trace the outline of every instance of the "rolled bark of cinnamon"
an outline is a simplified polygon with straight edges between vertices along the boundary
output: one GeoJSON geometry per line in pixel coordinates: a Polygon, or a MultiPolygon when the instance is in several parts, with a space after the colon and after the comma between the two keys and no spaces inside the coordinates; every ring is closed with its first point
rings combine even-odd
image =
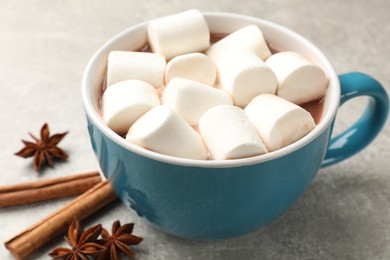
{"type": "Polygon", "coordinates": [[[100,174],[96,171],[90,172],[63,177],[26,183],[4,186],[0,186],[0,208],[3,207],[26,204],[58,198],[80,194],[88,190],[101,181],[100,174]]]}
{"type": "Polygon", "coordinates": [[[68,228],[74,216],[80,220],[81,220],[87,217],[113,201],[117,198],[109,183],[106,180],[98,184],[59,210],[50,215],[4,243],[7,248],[15,258],[22,259],[27,256],[40,247],[68,228]]]}

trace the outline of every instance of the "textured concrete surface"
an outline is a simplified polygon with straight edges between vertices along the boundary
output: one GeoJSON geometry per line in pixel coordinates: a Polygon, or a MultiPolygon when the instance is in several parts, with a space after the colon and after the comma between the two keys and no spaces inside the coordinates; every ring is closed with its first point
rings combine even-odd
{"type": "MultiPolygon", "coordinates": [[[[192,8],[208,11],[234,12],[268,19],[297,31],[318,45],[331,60],[337,72],[362,71],[374,76],[390,90],[390,2],[386,0],[360,1],[312,0],[178,1],[166,1],[158,0],[144,1],[124,0],[120,1],[66,0],[0,0],[0,123],[0,185],[9,184],[59,176],[96,169],[97,165],[89,143],[80,95],[80,83],[84,67],[95,50],[109,38],[127,27],[148,19],[192,8]],[[55,168],[46,170],[39,176],[33,171],[31,160],[24,160],[13,155],[22,145],[19,139],[28,138],[27,131],[37,133],[44,122],[48,122],[53,132],[69,130],[69,134],[60,145],[70,154],[69,162],[57,164],[55,168]]],[[[225,259],[390,259],[390,149],[390,130],[388,122],[385,129],[371,145],[359,154],[335,166],[321,170],[306,193],[296,205],[272,225],[244,237],[228,241],[206,242],[187,241],[166,235],[150,227],[135,214],[119,203],[114,204],[84,222],[88,226],[101,221],[106,227],[116,219],[136,223],[135,232],[146,239],[137,249],[138,259],[225,259]]],[[[71,199],[61,199],[56,201],[4,209],[0,209],[0,242],[5,240],[62,206],[71,199]]],[[[351,124],[363,110],[366,100],[362,98],[348,103],[341,110],[337,120],[336,133],[351,124]]],[[[59,238],[37,252],[29,259],[48,259],[47,252],[64,242],[59,238]]],[[[4,247],[0,245],[0,259],[13,259],[4,247]]]]}

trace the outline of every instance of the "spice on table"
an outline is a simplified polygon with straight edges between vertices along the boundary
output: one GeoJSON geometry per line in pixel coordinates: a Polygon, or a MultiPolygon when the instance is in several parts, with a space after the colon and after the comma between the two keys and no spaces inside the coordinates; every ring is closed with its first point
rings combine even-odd
{"type": "Polygon", "coordinates": [[[48,166],[53,166],[55,158],[64,160],[68,158],[68,155],[61,149],[57,145],[67,134],[69,132],[60,133],[50,136],[49,128],[46,122],[42,127],[40,133],[41,140],[30,133],[29,134],[35,142],[25,141],[27,140],[22,140],[25,146],[25,147],[16,153],[14,154],[21,157],[26,158],[34,156],[34,169],[38,172],[45,162],[48,166]]]}
{"type": "Polygon", "coordinates": [[[101,181],[101,177],[97,171],[93,172],[78,174],[68,176],[25,183],[6,186],[0,186],[0,208],[4,207],[32,203],[42,201],[69,196],[80,194],[88,190],[101,181]]]}
{"type": "Polygon", "coordinates": [[[132,245],[136,245],[140,244],[143,240],[143,238],[136,236],[132,234],[134,226],[134,223],[129,223],[122,226],[118,220],[113,223],[112,228],[111,236],[107,230],[103,228],[101,235],[102,239],[98,240],[98,243],[103,245],[107,249],[98,256],[97,260],[104,260],[108,259],[115,260],[120,260],[119,252],[122,252],[131,257],[135,256],[135,254],[128,246],[132,245]]]}
{"type": "Polygon", "coordinates": [[[17,259],[21,259],[27,256],[65,230],[71,223],[74,216],[80,220],[81,220],[91,215],[100,209],[117,199],[117,198],[111,186],[107,181],[103,181],[93,187],[62,208],[28,228],[24,231],[5,242],[6,247],[17,259]]]}
{"type": "Polygon", "coordinates": [[[71,248],[59,247],[55,248],[49,255],[54,259],[64,259],[68,260],[85,259],[110,260],[117,260],[121,259],[119,253],[122,252],[130,257],[134,257],[135,253],[127,246],[133,245],[137,245],[142,242],[143,238],[133,235],[132,232],[134,227],[134,223],[129,223],[121,226],[119,220],[115,221],[112,226],[112,235],[99,224],[84,231],[76,217],[75,216],[68,230],[68,235],[65,239],[67,243],[71,246],[71,248]],[[101,239],[97,239],[101,236],[101,239]]]}
{"type": "Polygon", "coordinates": [[[54,259],[79,260],[86,259],[90,259],[87,257],[91,256],[93,257],[105,250],[105,247],[97,243],[97,239],[100,235],[102,230],[102,226],[103,225],[99,224],[88,229],[84,231],[76,217],[75,216],[68,230],[68,235],[65,239],[67,243],[72,247],[68,248],[61,247],[55,248],[49,255],[54,259]]]}

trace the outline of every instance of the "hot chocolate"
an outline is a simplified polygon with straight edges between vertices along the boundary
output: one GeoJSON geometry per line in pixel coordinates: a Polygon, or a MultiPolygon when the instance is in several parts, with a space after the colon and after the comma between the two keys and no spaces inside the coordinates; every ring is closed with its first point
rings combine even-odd
{"type": "MultiPolygon", "coordinates": [[[[320,99],[302,104],[300,104],[300,106],[309,112],[313,118],[316,124],[318,125],[321,120],[324,110],[324,101],[323,103],[324,98],[320,98],[320,99]]],[[[228,35],[227,33],[211,33],[210,36],[210,40],[211,44],[212,44],[220,40],[228,35]]],[[[99,111],[101,115],[101,98],[106,87],[106,81],[104,80],[101,84],[101,89],[99,97],[99,111]]],[[[128,51],[145,52],[152,52],[151,48],[150,48],[149,44],[145,44],[144,46],[138,49],[134,50],[130,50],[128,51]]],[[[282,50],[273,45],[269,45],[269,48],[272,54],[275,54],[284,50],[282,50]]],[[[160,94],[162,94],[162,91],[160,91],[160,94]]]]}
{"type": "Polygon", "coordinates": [[[252,25],[245,26],[231,33],[210,33],[207,23],[202,14],[195,9],[182,13],[150,22],[147,31],[147,43],[136,50],[112,51],[108,56],[106,77],[101,86],[101,94],[99,98],[99,109],[104,122],[113,130],[129,142],[158,153],[184,158],[222,160],[250,157],[278,150],[295,142],[310,133],[321,120],[324,108],[323,100],[326,92],[328,81],[323,70],[301,54],[269,45],[259,27],[252,25]]]}

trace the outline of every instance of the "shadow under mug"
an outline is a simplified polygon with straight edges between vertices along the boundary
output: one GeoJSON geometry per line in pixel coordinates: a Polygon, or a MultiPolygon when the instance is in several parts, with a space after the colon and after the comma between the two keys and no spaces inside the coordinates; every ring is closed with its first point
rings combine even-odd
{"type": "Polygon", "coordinates": [[[338,76],[327,59],[318,48],[301,36],[292,31],[273,23],[252,17],[223,13],[204,13],[212,33],[229,33],[250,24],[255,24],[261,29],[269,44],[276,49],[296,51],[306,56],[323,69],[330,81],[324,104],[324,112],[320,122],[313,131],[300,140],[284,148],[268,154],[249,158],[224,161],[204,161],[172,157],[149,151],[129,143],[109,129],[101,120],[98,101],[105,75],[108,53],[113,50],[137,50],[146,44],[146,29],[148,22],[141,23],[128,29],[114,37],[101,47],[91,59],[85,71],[82,84],[82,95],[88,122],[88,128],[92,145],[104,176],[110,181],[115,191],[123,202],[154,226],[163,231],[181,237],[200,240],[225,239],[249,233],[272,222],[291,207],[304,192],[320,168],[340,161],[358,152],[371,142],[383,127],[389,110],[388,98],[383,86],[369,76],[361,73],[350,73],[338,76]],[[356,123],[338,136],[331,138],[332,127],[339,105],[357,96],[369,96],[370,100],[364,113],[356,123]]]}

